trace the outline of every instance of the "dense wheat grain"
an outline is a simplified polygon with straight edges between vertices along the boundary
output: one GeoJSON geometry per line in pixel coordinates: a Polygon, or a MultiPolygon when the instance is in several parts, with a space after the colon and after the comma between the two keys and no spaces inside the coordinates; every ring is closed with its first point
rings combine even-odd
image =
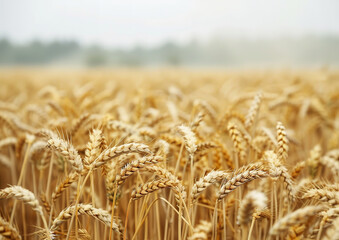
{"type": "Polygon", "coordinates": [[[306,206],[308,207],[301,208],[287,215],[275,223],[273,227],[271,228],[270,233],[272,235],[277,235],[285,231],[290,227],[300,223],[306,222],[308,218],[313,216],[320,212],[320,211],[324,210],[324,206],[306,206]]]}
{"type": "Polygon", "coordinates": [[[18,232],[14,227],[10,225],[10,223],[6,221],[1,217],[0,218],[0,236],[1,236],[7,239],[16,240],[20,240],[22,239],[18,232]]]}
{"type": "Polygon", "coordinates": [[[327,69],[303,71],[243,71],[233,72],[172,70],[150,71],[134,70],[83,70],[79,72],[55,70],[10,70],[0,69],[0,193],[0,203],[0,239],[108,239],[161,239],[165,240],[232,239],[244,240],[257,239],[335,239],[338,233],[339,199],[339,135],[338,131],[339,75],[337,71],[327,69]]]}
{"type": "MultiPolygon", "coordinates": [[[[76,209],[77,213],[90,216],[100,221],[106,225],[111,227],[111,221],[112,221],[110,213],[102,209],[100,209],[96,208],[89,204],[79,204],[76,209]]],[[[60,212],[58,216],[54,219],[50,229],[53,232],[64,222],[70,219],[71,218],[75,208],[75,206],[70,206],[60,212]]],[[[117,232],[119,232],[119,227],[117,223],[113,220],[113,226],[112,224],[113,229],[117,232]]]]}

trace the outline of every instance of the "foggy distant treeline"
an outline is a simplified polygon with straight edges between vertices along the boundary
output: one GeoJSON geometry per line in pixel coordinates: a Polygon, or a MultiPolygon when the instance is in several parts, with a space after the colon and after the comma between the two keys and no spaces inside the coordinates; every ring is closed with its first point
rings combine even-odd
{"type": "Polygon", "coordinates": [[[292,65],[339,65],[339,36],[329,36],[325,37],[307,36],[309,37],[291,38],[285,38],[265,40],[251,40],[228,38],[215,38],[203,42],[195,40],[185,44],[180,44],[173,42],[167,42],[158,46],[150,47],[137,46],[133,48],[105,48],[98,46],[83,46],[74,41],[61,41],[47,42],[35,41],[25,44],[16,44],[5,38],[0,39],[0,65],[48,65],[59,64],[63,65],[106,66],[150,66],[157,65],[188,66],[227,66],[268,64],[275,65],[283,64],[292,65]]]}

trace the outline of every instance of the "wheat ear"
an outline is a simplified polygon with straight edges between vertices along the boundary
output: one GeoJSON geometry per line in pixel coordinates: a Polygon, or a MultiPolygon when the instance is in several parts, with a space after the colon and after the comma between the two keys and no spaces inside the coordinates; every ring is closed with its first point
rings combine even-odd
{"type": "Polygon", "coordinates": [[[219,146],[212,142],[204,142],[202,143],[197,144],[197,146],[196,153],[197,153],[211,149],[216,148],[219,146]]]}
{"type": "Polygon", "coordinates": [[[245,127],[248,129],[252,126],[257,115],[259,111],[260,106],[262,97],[262,93],[260,92],[256,94],[251,104],[248,114],[246,115],[245,122],[245,127]]]}
{"type": "Polygon", "coordinates": [[[322,164],[330,169],[337,180],[339,179],[339,150],[337,149],[335,150],[333,150],[326,153],[326,155],[321,158],[321,162],[322,164]]]}
{"type": "Polygon", "coordinates": [[[190,126],[193,131],[196,131],[199,126],[203,120],[205,116],[206,115],[202,112],[199,112],[195,118],[193,120],[190,126]]]}
{"type": "Polygon", "coordinates": [[[199,106],[203,109],[204,113],[205,113],[210,117],[213,122],[218,122],[216,121],[217,119],[217,114],[213,107],[206,101],[202,100],[195,100],[194,105],[199,106]]]}
{"type": "Polygon", "coordinates": [[[240,225],[244,225],[251,221],[252,217],[252,216],[255,212],[259,212],[263,210],[267,205],[267,198],[265,194],[261,192],[253,190],[247,193],[244,198],[241,202],[239,209],[237,220],[237,224],[240,225]]]}
{"type": "Polygon", "coordinates": [[[175,135],[167,134],[162,134],[160,135],[160,139],[161,139],[169,143],[170,144],[176,145],[176,146],[180,147],[182,144],[183,143],[182,138],[179,137],[175,135]]]}
{"type": "Polygon", "coordinates": [[[243,184],[258,178],[268,177],[269,176],[269,172],[262,167],[259,167],[255,166],[255,168],[246,170],[242,168],[239,174],[237,170],[236,175],[229,180],[224,184],[221,187],[217,195],[219,201],[223,199],[227,195],[234,190],[239,186],[243,185],[243,184]]]}
{"type": "Polygon", "coordinates": [[[43,214],[43,210],[35,196],[32,192],[20,186],[11,186],[4,189],[0,190],[0,199],[3,198],[12,198],[12,197],[18,200],[22,200],[25,203],[32,207],[33,210],[40,214],[41,217],[44,218],[43,214]]]}
{"type": "Polygon", "coordinates": [[[213,184],[224,179],[228,178],[230,175],[230,174],[223,171],[212,171],[197,181],[196,181],[192,188],[192,192],[193,200],[197,199],[200,194],[208,187],[213,184]]]}
{"type": "Polygon", "coordinates": [[[120,174],[116,176],[116,180],[118,185],[121,185],[127,178],[140,169],[145,167],[145,165],[154,164],[155,164],[162,160],[162,158],[158,156],[149,156],[151,157],[146,157],[140,158],[129,163],[123,168],[121,169],[120,174]]]}
{"type": "Polygon", "coordinates": [[[78,131],[84,124],[86,122],[90,116],[88,113],[85,113],[81,115],[76,121],[72,127],[70,131],[70,136],[74,136],[78,131]]]}
{"type": "Polygon", "coordinates": [[[16,134],[17,130],[17,129],[14,125],[12,120],[9,116],[9,115],[3,112],[0,112],[0,121],[1,125],[6,127],[8,129],[14,133],[12,134],[16,134]]]}
{"type": "MultiPolygon", "coordinates": [[[[174,180],[168,179],[158,179],[160,180],[156,180],[146,183],[139,187],[133,190],[131,197],[135,200],[145,196],[155,191],[163,188],[172,187],[175,189],[175,188],[177,185],[174,180]]],[[[176,191],[175,190],[176,194],[180,192],[176,191]]]]}
{"type": "Polygon", "coordinates": [[[306,162],[309,169],[309,171],[310,175],[314,178],[316,176],[318,169],[318,167],[320,163],[322,150],[320,145],[315,145],[311,151],[310,150],[310,155],[306,162]]]}
{"type": "Polygon", "coordinates": [[[205,240],[209,239],[208,237],[210,232],[212,231],[212,223],[204,220],[201,220],[199,224],[194,228],[193,233],[189,238],[188,236],[188,240],[205,240]]]}
{"type": "Polygon", "coordinates": [[[178,127],[179,132],[182,134],[185,144],[186,149],[188,153],[189,153],[192,157],[197,149],[197,144],[196,146],[197,140],[195,135],[189,127],[183,125],[178,127]]]}
{"type": "Polygon", "coordinates": [[[279,160],[284,164],[288,156],[288,141],[286,132],[284,127],[281,122],[278,122],[276,127],[277,133],[277,139],[278,147],[277,152],[279,160]]]}
{"type": "Polygon", "coordinates": [[[238,156],[240,164],[244,159],[245,161],[246,156],[246,152],[244,146],[244,141],[243,137],[241,133],[237,127],[234,123],[230,122],[228,125],[228,130],[233,142],[234,148],[238,156]]]}
{"type": "Polygon", "coordinates": [[[72,183],[76,182],[79,178],[79,174],[76,172],[72,172],[67,176],[65,180],[58,185],[52,194],[52,200],[54,201],[58,198],[59,198],[63,191],[67,189],[72,183]]]}
{"type": "Polygon", "coordinates": [[[296,225],[295,225],[289,228],[288,234],[286,238],[286,240],[294,240],[303,239],[303,234],[306,228],[305,224],[298,224],[296,225]]]}
{"type": "Polygon", "coordinates": [[[103,165],[107,162],[114,158],[123,154],[132,153],[148,154],[152,154],[152,153],[147,145],[139,143],[127,143],[129,144],[124,144],[120,146],[113,147],[106,150],[101,154],[99,156],[92,164],[95,168],[99,167],[103,165]]]}
{"type": "Polygon", "coordinates": [[[0,150],[3,147],[5,147],[9,145],[15,145],[17,142],[18,141],[17,138],[13,137],[6,137],[8,138],[1,139],[0,142],[0,150]]]}
{"type": "Polygon", "coordinates": [[[270,235],[273,236],[277,235],[285,231],[291,227],[300,223],[306,222],[308,218],[309,218],[317,214],[325,209],[325,207],[323,206],[306,206],[308,207],[301,208],[293,212],[278,220],[272,227],[270,231],[270,235]]]}
{"type": "Polygon", "coordinates": [[[316,199],[324,202],[334,206],[339,204],[339,192],[337,191],[332,191],[325,189],[310,189],[301,197],[303,198],[307,198],[316,199]]]}
{"type": "Polygon", "coordinates": [[[80,156],[77,151],[72,144],[69,143],[55,135],[52,135],[50,139],[48,141],[48,145],[56,150],[65,158],[69,161],[75,170],[80,174],[83,169],[83,165],[82,160],[80,156]]]}
{"type": "Polygon", "coordinates": [[[12,226],[11,226],[9,222],[5,221],[1,216],[0,219],[0,236],[1,236],[7,239],[16,240],[21,240],[21,237],[17,230],[12,226]]]}
{"type": "MultiPolygon", "coordinates": [[[[173,181],[173,182],[178,190],[178,192],[180,192],[182,200],[185,200],[187,195],[185,189],[185,187],[183,186],[181,181],[174,175],[166,169],[162,168],[158,166],[145,166],[145,170],[149,171],[154,173],[161,178],[167,179],[173,181]]],[[[180,198],[177,198],[179,196],[176,196],[177,200],[178,201],[180,201],[180,198]]]]}
{"type": "MultiPolygon", "coordinates": [[[[91,204],[78,204],[77,209],[76,209],[78,214],[81,215],[87,215],[92,217],[98,220],[108,226],[111,226],[112,219],[110,213],[102,209],[93,207],[91,204]]],[[[51,226],[50,229],[54,233],[62,223],[72,218],[73,212],[74,214],[75,206],[73,205],[62,210],[59,214],[53,221],[51,226]]],[[[117,232],[120,233],[119,229],[119,225],[113,220],[112,229],[117,232]]]]}
{"type": "Polygon", "coordinates": [[[331,225],[331,226],[326,233],[326,238],[323,239],[330,240],[335,240],[339,239],[339,217],[337,217],[333,222],[331,225]]]}
{"type": "Polygon", "coordinates": [[[282,177],[287,189],[289,198],[292,201],[296,200],[295,199],[295,192],[294,184],[293,180],[286,167],[282,165],[280,160],[277,155],[272,151],[265,151],[263,158],[265,162],[269,163],[270,169],[270,176],[274,178],[282,177]]]}
{"type": "Polygon", "coordinates": [[[314,227],[308,237],[315,240],[316,236],[318,240],[322,236],[322,232],[326,230],[328,228],[332,226],[334,221],[339,218],[339,207],[335,207],[337,208],[331,208],[327,210],[320,213],[321,214],[318,214],[322,216],[322,220],[320,221],[319,225],[314,227]]]}
{"type": "Polygon", "coordinates": [[[87,167],[88,166],[95,160],[95,158],[99,155],[101,146],[104,140],[104,138],[101,130],[99,129],[93,129],[93,130],[90,134],[90,140],[87,144],[85,152],[84,163],[87,167]]]}
{"type": "Polygon", "coordinates": [[[294,180],[295,179],[300,175],[301,171],[305,168],[306,164],[306,162],[304,161],[300,161],[302,162],[298,162],[292,170],[291,172],[291,176],[294,180]]]}

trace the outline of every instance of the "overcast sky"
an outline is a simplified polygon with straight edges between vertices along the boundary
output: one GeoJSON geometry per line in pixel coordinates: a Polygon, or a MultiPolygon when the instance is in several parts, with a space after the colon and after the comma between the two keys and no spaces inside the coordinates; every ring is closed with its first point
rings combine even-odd
{"type": "Polygon", "coordinates": [[[98,43],[107,46],[132,46],[136,44],[145,44],[150,45],[162,43],[167,40],[171,40],[183,42],[188,41],[194,37],[200,39],[207,39],[214,35],[239,36],[254,38],[263,37],[298,36],[308,34],[339,34],[339,0],[203,0],[125,0],[121,1],[103,0],[0,0],[0,37],[7,37],[16,42],[24,42],[36,39],[51,41],[57,39],[62,40],[69,39],[76,40],[84,44],[98,43]]]}

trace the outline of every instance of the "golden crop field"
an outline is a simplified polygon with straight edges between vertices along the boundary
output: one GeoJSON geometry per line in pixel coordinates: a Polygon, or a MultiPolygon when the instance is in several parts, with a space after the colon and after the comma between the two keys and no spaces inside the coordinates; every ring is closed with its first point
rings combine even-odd
{"type": "Polygon", "coordinates": [[[84,70],[2,69],[0,76],[0,239],[161,239],[165,240],[232,239],[242,240],[253,239],[339,239],[339,72],[326,69],[298,71],[286,70],[282,71],[154,70],[84,70]]]}

